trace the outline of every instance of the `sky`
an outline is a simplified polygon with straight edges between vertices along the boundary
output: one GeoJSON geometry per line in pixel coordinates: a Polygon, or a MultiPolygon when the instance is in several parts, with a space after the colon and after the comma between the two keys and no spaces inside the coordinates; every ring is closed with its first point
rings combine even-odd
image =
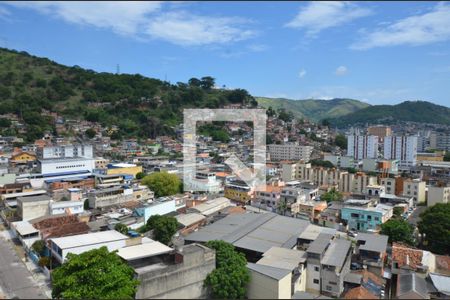
{"type": "Polygon", "coordinates": [[[176,83],[185,82],[192,77],[213,76],[218,86],[247,89],[253,96],[280,97],[295,99],[317,98],[326,99],[341,97],[357,99],[372,104],[394,104],[409,100],[424,100],[450,107],[450,2],[224,2],[49,2],[26,2],[0,2],[0,46],[44,57],[69,66],[75,65],[101,72],[116,72],[118,64],[121,73],[135,73],[176,83]]]}

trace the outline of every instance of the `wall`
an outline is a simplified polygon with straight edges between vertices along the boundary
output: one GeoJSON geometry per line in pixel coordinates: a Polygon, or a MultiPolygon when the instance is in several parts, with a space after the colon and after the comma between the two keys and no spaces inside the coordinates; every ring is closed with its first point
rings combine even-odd
{"type": "Polygon", "coordinates": [[[146,223],[148,219],[153,215],[163,215],[176,211],[175,199],[172,200],[170,200],[162,202],[155,202],[152,204],[148,206],[144,207],[144,220],[146,223]]]}
{"type": "Polygon", "coordinates": [[[291,274],[289,274],[279,281],[267,276],[253,270],[249,269],[251,278],[247,288],[247,297],[250,299],[291,299],[291,274]]]}
{"type": "Polygon", "coordinates": [[[123,167],[113,168],[107,169],[107,175],[118,174],[129,174],[134,176],[132,177],[135,177],[137,173],[142,172],[142,166],[134,166],[132,167],[123,167]]]}
{"type": "Polygon", "coordinates": [[[214,251],[206,247],[196,244],[192,244],[183,247],[183,262],[178,264],[168,265],[162,269],[154,269],[138,275],[138,279],[140,282],[135,298],[138,299],[164,299],[175,298],[183,299],[206,298],[206,291],[203,286],[203,282],[208,274],[215,269],[215,255],[214,251]]]}
{"type": "Polygon", "coordinates": [[[36,201],[34,202],[22,202],[21,205],[18,201],[18,207],[19,213],[21,216],[23,221],[24,220],[29,220],[44,216],[49,215],[49,201],[36,201]]]}

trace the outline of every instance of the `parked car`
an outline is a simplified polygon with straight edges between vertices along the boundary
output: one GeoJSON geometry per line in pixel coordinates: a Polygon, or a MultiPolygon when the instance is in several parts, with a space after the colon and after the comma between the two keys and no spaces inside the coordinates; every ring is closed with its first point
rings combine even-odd
{"type": "Polygon", "coordinates": [[[357,233],[353,231],[348,231],[347,234],[348,236],[356,238],[357,237],[357,233]]]}
{"type": "Polygon", "coordinates": [[[350,269],[353,270],[358,270],[362,269],[362,265],[358,263],[354,262],[352,263],[351,264],[350,269]]]}

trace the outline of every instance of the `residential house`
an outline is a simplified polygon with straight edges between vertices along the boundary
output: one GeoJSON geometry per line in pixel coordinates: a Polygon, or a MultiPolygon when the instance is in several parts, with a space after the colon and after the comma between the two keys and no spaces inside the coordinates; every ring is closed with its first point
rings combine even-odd
{"type": "Polygon", "coordinates": [[[388,240],[388,236],[376,234],[364,233],[358,233],[356,238],[356,242],[355,253],[357,257],[357,261],[366,266],[367,270],[379,276],[383,276],[383,269],[387,256],[386,252],[388,240]]]}
{"type": "Polygon", "coordinates": [[[384,223],[392,217],[393,213],[393,207],[387,205],[379,204],[375,207],[370,207],[366,208],[351,206],[346,206],[341,209],[341,219],[344,220],[350,230],[361,231],[375,230],[379,230],[380,225],[384,223]]]}

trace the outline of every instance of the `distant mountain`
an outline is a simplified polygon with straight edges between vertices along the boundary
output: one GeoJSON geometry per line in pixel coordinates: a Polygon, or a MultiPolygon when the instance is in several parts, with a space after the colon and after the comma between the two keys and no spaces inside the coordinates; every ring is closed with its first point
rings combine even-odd
{"type": "Polygon", "coordinates": [[[399,121],[406,121],[424,123],[445,124],[450,126],[450,108],[423,101],[406,101],[396,105],[378,105],[370,106],[340,117],[329,119],[331,124],[338,127],[343,127],[351,125],[366,124],[366,123],[371,124],[381,123],[386,124],[393,124],[399,121]]]}
{"type": "Polygon", "coordinates": [[[370,106],[369,104],[353,99],[341,99],[339,98],[328,100],[309,99],[303,100],[296,100],[280,98],[255,97],[259,105],[265,108],[271,107],[276,110],[280,108],[286,109],[286,111],[291,111],[297,118],[305,118],[316,122],[324,119],[337,118],[359,111],[370,106]]]}

